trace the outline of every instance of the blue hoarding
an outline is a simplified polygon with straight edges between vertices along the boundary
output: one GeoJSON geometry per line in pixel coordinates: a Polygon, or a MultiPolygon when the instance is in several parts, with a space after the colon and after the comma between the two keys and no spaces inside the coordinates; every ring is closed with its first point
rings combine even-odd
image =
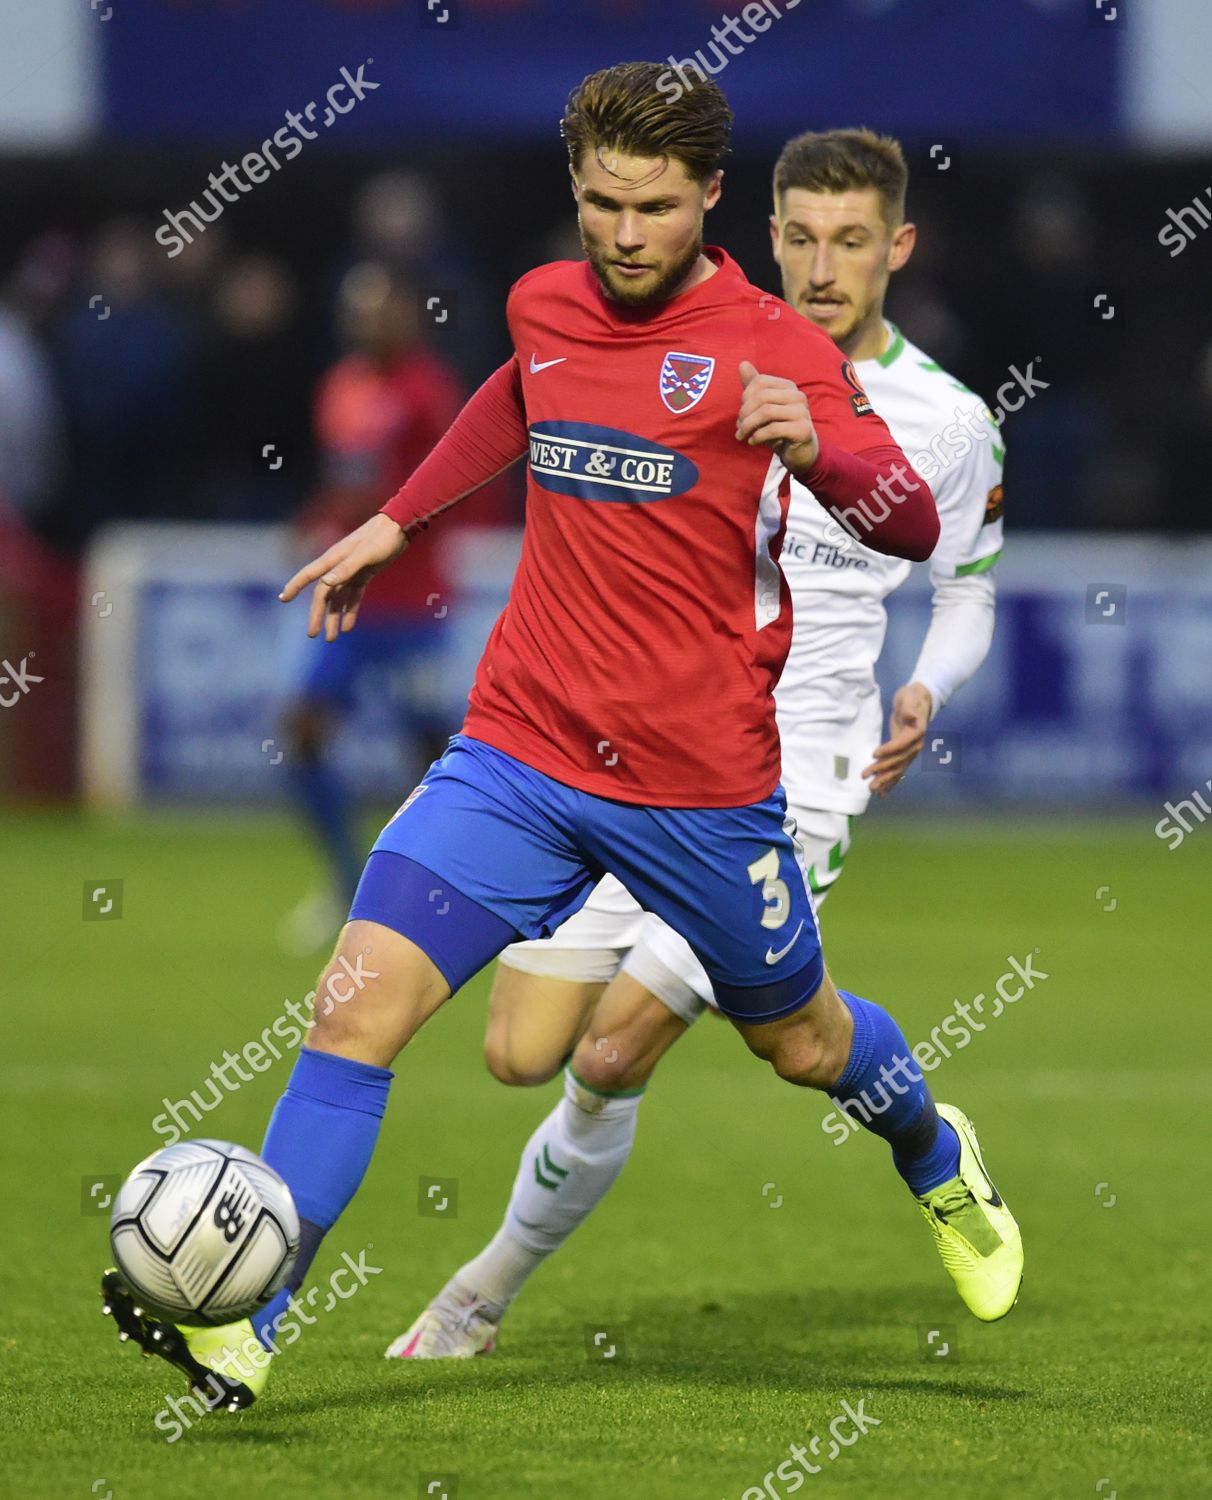
{"type": "Polygon", "coordinates": [[[566,91],[590,70],[632,57],[692,65],[696,56],[718,78],[738,116],[737,146],[763,152],[799,129],[863,122],[922,140],[937,135],[957,143],[1026,143],[1063,139],[1105,144],[1119,129],[1121,29],[1100,19],[1090,0],[673,0],[645,4],[637,0],[125,0],[104,30],[105,124],[123,137],[261,143],[293,112],[304,121],[298,137],[340,147],[458,144],[473,140],[554,142],[566,91]]]}

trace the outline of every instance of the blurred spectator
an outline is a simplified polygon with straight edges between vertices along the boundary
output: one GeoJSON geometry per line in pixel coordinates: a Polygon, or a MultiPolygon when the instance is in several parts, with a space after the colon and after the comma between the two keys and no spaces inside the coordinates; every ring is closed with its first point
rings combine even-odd
{"type": "Polygon", "coordinates": [[[194,493],[200,342],[194,322],[166,298],[157,279],[159,267],[151,232],[144,224],[120,219],[103,226],[94,245],[73,307],[69,310],[59,336],[57,352],[76,474],[61,528],[66,539],[78,545],[101,523],[120,517],[182,516],[190,513],[194,493]]]}
{"type": "Polygon", "coordinates": [[[422,307],[432,297],[441,297],[449,312],[444,322],[429,325],[443,355],[453,362],[466,384],[477,384],[510,353],[502,307],[490,304],[485,285],[484,268],[477,265],[466,243],[449,230],[432,185],[421,174],[409,172],[388,172],[371,177],[362,187],[354,202],[352,228],[355,256],[379,263],[411,279],[422,307]]]}
{"type": "Polygon", "coordinates": [[[1036,376],[1049,385],[1007,418],[1008,466],[1008,505],[1013,507],[1014,524],[1021,528],[1074,529],[1081,524],[1088,497],[1092,494],[1107,425],[1097,390],[1107,351],[1106,340],[1089,315],[1093,273],[1094,226],[1080,186],[1070,179],[1050,176],[1030,181],[1013,210],[1014,262],[1008,267],[996,256],[989,263],[999,281],[988,300],[992,347],[1007,363],[989,375],[985,398],[991,402],[1013,363],[1022,371],[1034,360],[1036,376]]]}
{"type": "Polygon", "coordinates": [[[248,255],[219,270],[208,331],[208,353],[203,410],[206,444],[202,456],[207,467],[202,509],[208,517],[261,521],[279,519],[294,510],[305,492],[310,466],[308,395],[311,378],[308,351],[300,333],[297,287],[287,267],[268,256],[248,255]]]}
{"type": "MultiPolygon", "coordinates": [[[[306,899],[286,921],[280,937],[287,947],[302,952],[331,939],[349,905],[365,858],[353,821],[352,795],[332,756],[334,737],[362,695],[391,710],[418,750],[421,765],[437,756],[458,722],[465,704],[453,702],[446,684],[446,626],[451,590],[436,550],[458,526],[502,520],[509,489],[499,482],[486,487],[412,542],[405,557],[374,580],[361,607],[357,629],[332,643],[297,637],[297,655],[288,672],[290,697],[285,716],[291,752],[291,788],[297,804],[318,839],[330,870],[332,893],[306,899]]],[[[340,288],[339,318],[347,353],[321,378],[313,415],[321,472],[320,489],[297,519],[308,553],[313,556],[364,521],[394,493],[435,444],[462,405],[459,384],[447,363],[423,343],[415,284],[382,264],[362,263],[347,273],[340,288]]]]}
{"type": "Polygon", "coordinates": [[[27,521],[38,517],[48,505],[59,474],[62,439],[60,413],[49,360],[23,320],[15,311],[0,302],[0,498],[27,521]]]}

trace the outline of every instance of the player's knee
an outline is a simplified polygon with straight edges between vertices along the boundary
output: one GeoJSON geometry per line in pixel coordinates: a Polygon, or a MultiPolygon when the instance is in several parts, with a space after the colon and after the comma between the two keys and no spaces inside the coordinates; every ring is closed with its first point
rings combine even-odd
{"type": "Polygon", "coordinates": [[[791,1035],[782,1039],[768,1060],[781,1079],[799,1086],[821,1088],[827,1087],[839,1074],[833,1068],[831,1050],[824,1039],[812,1033],[801,1035],[791,1035]]]}
{"type": "Polygon", "coordinates": [[[809,1012],[799,1012],[794,1024],[779,1027],[763,1045],[750,1036],[751,1049],[768,1061],[780,1079],[799,1086],[825,1089],[831,1087],[846,1067],[847,1057],[842,1038],[831,1028],[818,1026],[809,1012]]]}
{"type": "Polygon", "coordinates": [[[627,1046],[625,1038],[594,1038],[587,1034],[577,1045],[571,1061],[572,1070],[580,1081],[595,1092],[608,1094],[640,1086],[647,1081],[647,1072],[641,1070],[639,1061],[627,1046]]]}
{"type": "Polygon", "coordinates": [[[563,1057],[524,1052],[509,1042],[490,1036],[485,1043],[485,1058],[488,1069],[494,1078],[503,1084],[514,1087],[535,1087],[546,1083],[557,1075],[564,1061],[563,1057]]]}

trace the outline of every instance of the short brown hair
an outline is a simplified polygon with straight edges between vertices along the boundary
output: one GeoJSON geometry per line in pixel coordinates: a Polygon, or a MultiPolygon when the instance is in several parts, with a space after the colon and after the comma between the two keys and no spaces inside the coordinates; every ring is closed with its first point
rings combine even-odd
{"type": "Polygon", "coordinates": [[[839,193],[853,189],[874,188],[879,196],[882,216],[890,229],[904,223],[908,169],[901,144],[894,138],[863,128],[805,133],[786,142],[774,169],[774,198],[777,211],[787,190],[795,188],[818,192],[839,193]]]}
{"type": "Polygon", "coordinates": [[[674,83],[672,70],[659,63],[631,62],[619,64],[588,75],[569,95],[560,128],[575,172],[586,150],[609,150],[640,157],[668,156],[680,160],[690,178],[702,182],[716,170],[728,150],[733,115],[720,88],[708,78],[687,89],[674,83]]]}

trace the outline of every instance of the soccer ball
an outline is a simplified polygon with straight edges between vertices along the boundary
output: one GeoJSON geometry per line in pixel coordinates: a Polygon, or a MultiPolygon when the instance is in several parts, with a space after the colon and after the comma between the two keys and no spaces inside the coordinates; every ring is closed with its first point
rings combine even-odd
{"type": "Polygon", "coordinates": [[[120,1274],[151,1310],[177,1323],[218,1325],[242,1319],[266,1304],[285,1283],[298,1250],[299,1220],[287,1183],[256,1154],[237,1145],[211,1139],[178,1143],[154,1153],[136,1166],[118,1193],[111,1219],[111,1244],[120,1274]]]}

